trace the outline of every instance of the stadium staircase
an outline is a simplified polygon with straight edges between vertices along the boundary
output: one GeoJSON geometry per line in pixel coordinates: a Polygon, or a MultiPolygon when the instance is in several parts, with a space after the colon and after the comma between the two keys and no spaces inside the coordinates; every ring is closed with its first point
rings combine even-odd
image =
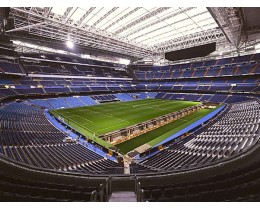
{"type": "Polygon", "coordinates": [[[130,174],[130,165],[128,161],[126,160],[124,160],[124,174],[130,174]]]}
{"type": "Polygon", "coordinates": [[[130,191],[122,191],[118,192],[113,192],[109,200],[109,202],[137,202],[136,196],[134,192],[130,191]]]}

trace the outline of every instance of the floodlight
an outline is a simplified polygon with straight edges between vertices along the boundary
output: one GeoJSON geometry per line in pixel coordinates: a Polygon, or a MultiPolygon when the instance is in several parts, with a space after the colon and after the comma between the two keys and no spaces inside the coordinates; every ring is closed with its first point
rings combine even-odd
{"type": "Polygon", "coordinates": [[[67,47],[71,49],[74,47],[74,43],[72,41],[68,40],[66,43],[67,47]]]}

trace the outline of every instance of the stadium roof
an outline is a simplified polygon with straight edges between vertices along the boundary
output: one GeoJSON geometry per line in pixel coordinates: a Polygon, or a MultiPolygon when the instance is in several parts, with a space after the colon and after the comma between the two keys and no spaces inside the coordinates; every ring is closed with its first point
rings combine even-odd
{"type": "Polygon", "coordinates": [[[65,14],[67,19],[71,19],[77,24],[96,28],[98,30],[102,30],[115,36],[126,38],[130,41],[136,42],[147,47],[149,47],[171,39],[217,27],[216,23],[206,8],[172,8],[168,7],[156,8],[144,8],[140,7],[134,8],[105,7],[97,8],[92,7],[86,8],[70,8],[68,11],[67,8],[53,7],[51,11],[57,15],[63,16],[65,14]]]}
{"type": "Polygon", "coordinates": [[[22,32],[28,35],[47,38],[54,40],[65,41],[69,39],[78,45],[110,52],[115,52],[122,55],[131,57],[140,58],[162,57],[165,52],[216,42],[218,47],[223,47],[222,51],[228,47],[238,50],[241,39],[241,22],[238,17],[236,8],[176,7],[106,7],[11,7],[11,15],[15,20],[15,28],[6,32],[10,34],[18,34],[22,32]]]}

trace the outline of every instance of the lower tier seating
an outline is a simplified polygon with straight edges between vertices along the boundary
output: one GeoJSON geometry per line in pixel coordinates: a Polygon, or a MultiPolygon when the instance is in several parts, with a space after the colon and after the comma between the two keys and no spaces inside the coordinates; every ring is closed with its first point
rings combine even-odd
{"type": "Polygon", "coordinates": [[[72,143],[64,143],[63,141],[67,135],[61,132],[50,123],[45,116],[43,110],[21,103],[12,103],[0,108],[0,130],[1,134],[0,139],[0,153],[11,159],[42,168],[47,168],[56,170],[69,171],[97,174],[104,173],[102,174],[111,173],[123,173],[123,165],[107,159],[76,142],[72,143]]]}
{"type": "Polygon", "coordinates": [[[149,172],[152,168],[153,171],[169,171],[203,166],[212,164],[218,162],[224,161],[224,160],[233,156],[241,154],[259,143],[260,133],[260,104],[258,100],[249,101],[240,103],[232,104],[221,116],[180,142],[176,143],[159,153],[151,157],[134,164],[132,167],[133,172],[138,173],[139,169],[141,174],[146,168],[149,172]]]}
{"type": "Polygon", "coordinates": [[[226,202],[230,201],[234,202],[241,201],[245,202],[254,201],[260,201],[260,161],[255,159],[255,162],[245,167],[237,167],[237,169],[233,171],[229,171],[225,172],[220,175],[217,174],[206,178],[200,176],[200,180],[192,181],[181,182],[172,184],[170,182],[167,184],[150,183],[139,181],[139,185],[138,190],[139,201],[160,202],[221,202],[225,201],[226,202]]]}
{"type": "Polygon", "coordinates": [[[79,174],[76,177],[75,174],[60,172],[51,172],[45,173],[45,171],[41,169],[37,170],[27,170],[27,168],[23,166],[15,164],[10,164],[5,157],[3,158],[0,154],[0,166],[2,170],[0,172],[0,201],[17,202],[68,202],[75,201],[79,202],[98,201],[108,201],[111,194],[110,179],[108,178],[97,178],[92,179],[79,174]]]}

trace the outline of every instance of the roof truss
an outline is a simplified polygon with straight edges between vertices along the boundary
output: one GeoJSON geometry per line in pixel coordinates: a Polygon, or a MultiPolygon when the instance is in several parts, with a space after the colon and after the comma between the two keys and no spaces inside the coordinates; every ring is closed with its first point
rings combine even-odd
{"type": "Polygon", "coordinates": [[[82,26],[82,21],[84,18],[83,16],[80,21],[79,25],[73,25],[73,22],[69,20],[68,15],[73,9],[69,8],[65,11],[64,16],[54,15],[48,17],[44,16],[44,10],[41,8],[12,8],[12,13],[16,19],[15,23],[17,30],[28,30],[30,34],[37,35],[49,38],[66,41],[69,33],[73,37],[73,41],[78,44],[85,46],[89,46],[112,51],[138,57],[143,57],[154,53],[148,48],[141,46],[137,43],[124,39],[120,37],[112,36],[111,34],[103,32],[96,30],[92,27],[82,26]],[[41,22],[45,22],[47,24],[40,25],[41,22]],[[30,25],[39,26],[31,28],[30,25]]]}
{"type": "Polygon", "coordinates": [[[241,15],[241,8],[237,7],[212,7],[207,9],[209,10],[209,11],[219,25],[219,26],[225,35],[229,42],[239,50],[246,41],[246,37],[244,32],[243,29],[243,21],[240,15],[241,15]]]}
{"type": "Polygon", "coordinates": [[[134,8],[120,8],[116,7],[106,8],[98,8],[94,7],[82,8],[75,7],[61,8],[51,8],[46,7],[42,8],[36,7],[12,7],[11,12],[15,19],[15,29],[7,32],[11,34],[18,31],[27,32],[30,34],[56,40],[65,41],[70,37],[74,43],[79,45],[117,53],[131,57],[142,58],[162,55],[166,52],[205,44],[213,42],[222,42],[226,39],[225,34],[222,30],[218,28],[216,23],[209,14],[206,8],[197,8],[191,7],[183,8],[179,7],[173,8],[168,7],[150,8],[144,8],[140,7],[134,8]]]}

